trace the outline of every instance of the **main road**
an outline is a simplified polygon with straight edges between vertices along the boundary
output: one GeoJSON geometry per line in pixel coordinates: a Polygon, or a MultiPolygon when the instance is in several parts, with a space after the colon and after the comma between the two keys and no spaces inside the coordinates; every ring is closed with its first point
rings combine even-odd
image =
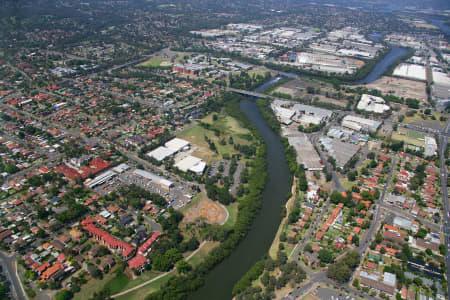
{"type": "Polygon", "coordinates": [[[8,280],[11,284],[11,290],[14,298],[20,300],[29,298],[25,294],[17,275],[15,254],[6,254],[0,250],[0,262],[3,268],[3,272],[4,272],[8,280]]]}
{"type": "Polygon", "coordinates": [[[450,295],[450,209],[448,199],[448,195],[447,178],[448,176],[446,162],[447,159],[446,154],[446,150],[448,142],[447,136],[450,123],[450,119],[444,128],[443,127],[442,134],[440,136],[439,150],[440,154],[440,163],[441,187],[442,201],[444,210],[443,225],[444,242],[447,248],[446,256],[447,278],[447,295],[450,295]]]}

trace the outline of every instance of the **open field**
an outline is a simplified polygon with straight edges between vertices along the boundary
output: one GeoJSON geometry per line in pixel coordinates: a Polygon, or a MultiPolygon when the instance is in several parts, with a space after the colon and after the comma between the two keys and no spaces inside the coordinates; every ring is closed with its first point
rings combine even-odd
{"type": "Polygon", "coordinates": [[[345,190],[351,190],[354,184],[351,182],[347,180],[349,179],[345,178],[339,178],[340,183],[341,183],[345,190]]]}
{"type": "Polygon", "coordinates": [[[139,289],[116,298],[114,299],[123,300],[132,300],[145,299],[145,297],[155,291],[159,290],[160,286],[171,279],[174,275],[173,273],[170,273],[147,285],[139,289]]]}
{"type": "Polygon", "coordinates": [[[170,60],[171,59],[159,57],[154,57],[152,58],[139,64],[138,66],[149,67],[153,68],[162,67],[166,67],[171,65],[170,60]]]}
{"type": "Polygon", "coordinates": [[[162,274],[163,273],[155,271],[149,270],[151,271],[144,271],[140,276],[133,280],[128,282],[123,288],[117,291],[113,292],[112,293],[112,294],[120,292],[120,291],[129,289],[139,285],[158,276],[162,274]]]}
{"type": "Polygon", "coordinates": [[[128,277],[125,273],[120,273],[122,274],[118,274],[112,279],[105,284],[104,288],[106,288],[110,290],[111,294],[115,294],[125,289],[128,284],[130,281],[128,277]]]}
{"type": "Polygon", "coordinates": [[[405,115],[405,118],[402,123],[408,124],[412,124],[418,126],[430,128],[438,129],[446,123],[445,121],[440,121],[440,117],[444,117],[446,116],[442,114],[432,110],[430,115],[425,115],[420,113],[416,113],[413,117],[409,117],[405,115]]]}
{"type": "Polygon", "coordinates": [[[227,226],[233,226],[236,221],[238,210],[238,203],[233,203],[227,206],[226,207],[228,211],[229,216],[227,220],[224,225],[227,226]]]}
{"type": "Polygon", "coordinates": [[[250,132],[246,129],[241,127],[235,119],[229,116],[219,115],[218,120],[213,122],[211,115],[205,117],[202,121],[206,123],[213,124],[215,128],[219,130],[221,134],[217,137],[213,131],[207,129],[199,125],[193,127],[180,133],[178,137],[189,141],[195,150],[192,155],[193,155],[202,159],[208,164],[215,160],[223,158],[224,155],[230,155],[239,153],[234,149],[234,145],[228,144],[229,137],[233,137],[234,144],[238,143],[243,145],[250,143],[239,136],[250,132]],[[218,153],[211,150],[205,139],[205,136],[215,144],[218,153]],[[224,145],[220,144],[221,139],[227,143],[224,145]]]}
{"type": "MultiPolygon", "coordinates": [[[[294,99],[298,98],[307,101],[311,101],[315,100],[324,103],[328,103],[344,107],[347,105],[348,101],[344,99],[337,99],[336,92],[337,92],[332,85],[327,83],[312,79],[307,78],[303,78],[298,80],[291,80],[283,84],[275,89],[272,93],[278,93],[290,95],[294,99]],[[314,94],[308,93],[308,89],[312,88],[315,90],[314,94]]],[[[341,91],[341,96],[346,96],[346,94],[341,91]]]]}
{"type": "Polygon", "coordinates": [[[392,133],[392,139],[400,141],[404,141],[407,144],[413,145],[419,147],[423,147],[424,145],[424,140],[423,140],[425,136],[421,133],[409,130],[401,129],[397,131],[392,133]]]}
{"type": "Polygon", "coordinates": [[[427,101],[426,88],[426,84],[423,82],[387,76],[383,76],[374,82],[363,86],[369,89],[377,89],[382,93],[388,95],[393,95],[397,97],[408,99],[409,98],[417,99],[423,102],[427,101]]]}
{"type": "Polygon", "coordinates": [[[209,252],[220,244],[219,242],[207,241],[201,249],[187,261],[194,266],[200,264],[203,260],[209,253],[209,252]]]}
{"type": "Polygon", "coordinates": [[[195,220],[199,218],[204,219],[207,223],[211,223],[225,224],[228,214],[225,210],[223,206],[218,203],[211,200],[204,194],[203,195],[202,199],[196,204],[192,206],[184,213],[184,217],[183,222],[188,223],[195,222],[195,220]]]}
{"type": "Polygon", "coordinates": [[[113,280],[116,275],[113,271],[117,268],[113,268],[113,269],[109,271],[110,272],[102,277],[104,278],[100,280],[98,279],[91,279],[84,285],[83,286],[79,293],[76,293],[73,298],[75,300],[82,300],[89,299],[93,294],[94,293],[100,291],[103,287],[106,284],[112,280],[113,280]]]}

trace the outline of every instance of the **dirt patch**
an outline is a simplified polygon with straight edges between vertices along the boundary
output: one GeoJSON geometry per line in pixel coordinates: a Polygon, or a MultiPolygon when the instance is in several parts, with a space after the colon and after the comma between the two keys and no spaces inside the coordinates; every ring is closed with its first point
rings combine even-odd
{"type": "Polygon", "coordinates": [[[213,223],[224,224],[228,216],[227,209],[218,203],[211,200],[204,195],[200,201],[187,210],[184,214],[184,218],[183,223],[190,223],[194,222],[199,218],[204,219],[208,223],[212,224],[213,223]]]}

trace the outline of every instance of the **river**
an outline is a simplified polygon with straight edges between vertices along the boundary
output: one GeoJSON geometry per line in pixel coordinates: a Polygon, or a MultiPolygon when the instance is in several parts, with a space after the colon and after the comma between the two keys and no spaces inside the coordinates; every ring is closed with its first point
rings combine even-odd
{"type": "MultiPolygon", "coordinates": [[[[230,256],[212,270],[206,277],[205,285],[200,289],[189,296],[189,300],[230,300],[232,296],[232,289],[235,283],[263,256],[267,253],[278,229],[281,220],[280,216],[281,206],[285,201],[285,197],[290,191],[289,170],[285,159],[284,150],[279,136],[272,131],[261,115],[255,102],[248,100],[242,100],[240,106],[249,120],[258,130],[262,136],[267,147],[267,158],[269,179],[265,187],[262,200],[262,206],[260,212],[255,219],[248,234],[230,256]]],[[[406,53],[407,49],[391,45],[391,50],[374,68],[360,83],[371,83],[377,79],[400,57],[406,53]]],[[[278,81],[281,77],[277,77],[270,80],[255,90],[255,92],[262,92],[278,81]]],[[[379,39],[380,35],[374,35],[372,39],[379,39]]]]}
{"type": "MultiPolygon", "coordinates": [[[[230,300],[232,297],[232,289],[235,283],[263,256],[267,254],[281,221],[280,215],[281,211],[281,207],[285,202],[285,197],[290,191],[289,170],[285,159],[284,148],[280,141],[280,137],[271,130],[260,113],[255,102],[248,100],[242,100],[240,106],[251,123],[255,126],[262,136],[267,147],[267,155],[268,171],[269,177],[264,190],[262,198],[262,204],[260,212],[255,219],[248,234],[233,252],[230,256],[217,266],[207,275],[205,285],[200,289],[191,295],[188,299],[197,300],[230,300]]],[[[278,79],[273,79],[255,90],[260,91],[267,88],[278,79]]]]}
{"type": "MultiPolygon", "coordinates": [[[[407,53],[407,50],[408,49],[393,45],[389,45],[391,46],[391,50],[383,59],[379,61],[367,76],[363,79],[357,82],[357,84],[366,84],[371,83],[378,79],[397,59],[407,53]]],[[[381,34],[370,34],[370,38],[376,42],[380,42],[381,34]]]]}

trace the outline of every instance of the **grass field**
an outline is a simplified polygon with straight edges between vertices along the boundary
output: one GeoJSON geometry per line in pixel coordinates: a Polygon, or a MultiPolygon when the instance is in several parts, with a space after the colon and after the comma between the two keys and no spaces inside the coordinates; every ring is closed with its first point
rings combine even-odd
{"type": "Polygon", "coordinates": [[[340,183],[341,183],[345,190],[351,190],[354,184],[351,182],[347,180],[349,179],[345,178],[339,178],[340,183]]]}
{"type": "Polygon", "coordinates": [[[208,255],[211,250],[219,245],[219,242],[217,242],[207,241],[203,247],[194,255],[187,261],[192,265],[195,266],[201,263],[206,256],[208,255]]]}
{"type": "Polygon", "coordinates": [[[237,217],[238,207],[238,203],[233,203],[225,207],[228,210],[229,216],[227,220],[224,225],[225,226],[233,226],[235,222],[237,217]]]}
{"type": "Polygon", "coordinates": [[[407,144],[413,145],[419,147],[423,147],[424,145],[424,141],[425,135],[421,133],[418,132],[401,129],[400,128],[397,132],[393,132],[392,135],[392,139],[399,141],[403,141],[407,144]]]}
{"type": "Polygon", "coordinates": [[[99,280],[100,279],[91,279],[84,285],[82,287],[79,293],[76,293],[73,298],[75,300],[83,300],[88,299],[92,296],[94,292],[98,292],[102,289],[104,285],[113,280],[115,276],[114,272],[115,268],[113,268],[109,273],[103,276],[103,279],[99,280]]]}
{"type": "Polygon", "coordinates": [[[112,279],[105,284],[104,288],[108,288],[110,290],[111,294],[115,294],[125,289],[125,288],[129,282],[130,281],[127,275],[123,273],[119,274],[117,274],[117,276],[112,279]]]}
{"type": "Polygon", "coordinates": [[[206,123],[213,124],[215,128],[221,132],[221,136],[216,136],[213,131],[206,129],[199,125],[193,127],[180,133],[178,137],[189,141],[193,147],[198,147],[199,149],[192,154],[202,159],[208,164],[217,159],[221,159],[226,154],[230,155],[238,152],[234,149],[234,145],[229,144],[228,140],[231,135],[235,143],[243,144],[248,144],[248,141],[240,137],[240,135],[249,133],[248,130],[240,126],[238,122],[233,118],[225,115],[219,115],[217,121],[213,121],[211,114],[201,120],[206,123]],[[216,153],[210,149],[208,144],[205,140],[205,135],[209,139],[214,142],[218,153],[216,153]],[[226,144],[221,146],[220,140],[225,140],[226,144]]]}
{"type": "Polygon", "coordinates": [[[155,67],[160,67],[163,62],[168,63],[170,63],[170,59],[167,59],[159,57],[154,57],[146,61],[139,64],[138,66],[148,67],[157,68],[155,67]]]}
{"type": "Polygon", "coordinates": [[[411,117],[406,117],[405,115],[405,118],[402,123],[408,124],[414,121],[428,121],[433,122],[440,123],[440,125],[445,125],[446,122],[444,121],[439,121],[441,116],[446,116],[442,114],[435,111],[432,111],[431,114],[432,115],[434,116],[436,120],[432,120],[430,117],[425,115],[427,117],[423,118],[422,115],[423,114],[417,113],[411,117]]]}
{"type": "Polygon", "coordinates": [[[139,285],[158,276],[163,273],[159,272],[150,270],[151,271],[144,271],[140,276],[135,279],[131,281],[128,281],[126,285],[123,286],[121,290],[117,291],[116,293],[121,291],[129,289],[139,285]]]}
{"type": "Polygon", "coordinates": [[[174,275],[175,274],[171,273],[163,277],[143,287],[132,292],[126,294],[122,296],[116,298],[114,299],[123,300],[132,300],[145,299],[146,296],[158,290],[159,290],[160,286],[170,280],[174,275]]]}

